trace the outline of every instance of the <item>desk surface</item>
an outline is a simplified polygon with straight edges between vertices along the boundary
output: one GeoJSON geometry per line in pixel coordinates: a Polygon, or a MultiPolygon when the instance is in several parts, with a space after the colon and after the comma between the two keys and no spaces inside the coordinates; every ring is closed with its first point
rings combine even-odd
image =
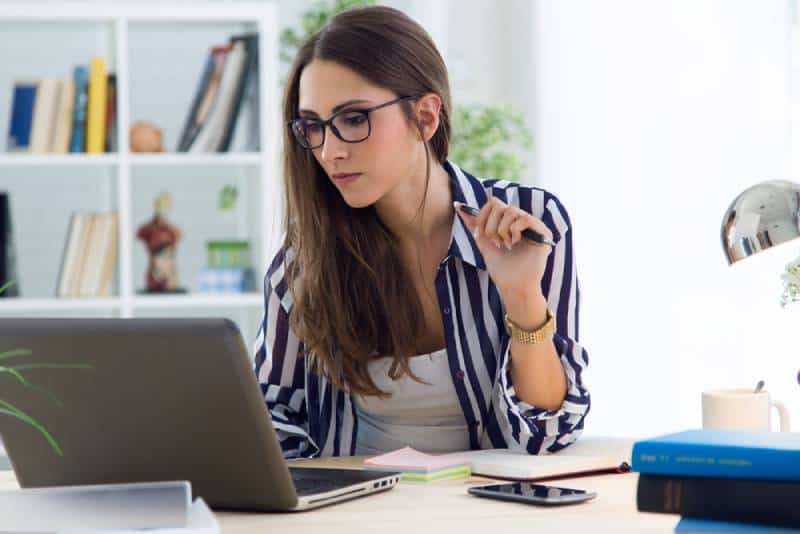
{"type": "MultiPolygon", "coordinates": [[[[512,533],[551,533],[560,534],[583,533],[672,533],[679,518],[674,515],[640,513],[636,509],[635,498],[638,473],[627,473],[552,481],[548,484],[592,490],[598,493],[598,498],[582,504],[550,508],[478,498],[466,493],[467,487],[491,483],[490,479],[481,477],[424,484],[405,482],[388,491],[306,512],[274,514],[216,512],[223,534],[244,534],[278,532],[290,534],[319,533],[328,534],[366,532],[381,534],[411,534],[416,532],[501,534],[512,533]]],[[[330,458],[292,462],[292,466],[359,468],[363,458],[330,458]]],[[[0,490],[18,487],[12,471],[0,471],[0,490]]]]}

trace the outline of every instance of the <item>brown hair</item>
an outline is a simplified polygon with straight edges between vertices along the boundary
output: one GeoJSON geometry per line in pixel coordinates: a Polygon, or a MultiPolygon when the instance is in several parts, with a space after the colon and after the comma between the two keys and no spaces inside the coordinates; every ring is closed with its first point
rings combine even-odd
{"type": "MultiPolygon", "coordinates": [[[[284,188],[287,202],[284,223],[286,230],[284,246],[293,250],[286,266],[286,277],[293,300],[290,323],[317,368],[329,381],[356,394],[385,396],[368,375],[367,362],[377,354],[394,358],[390,373],[394,378],[405,372],[413,377],[407,360],[414,355],[415,341],[422,329],[422,307],[409,274],[400,259],[395,239],[377,215],[374,207],[352,208],[347,205],[311,152],[298,145],[287,126],[284,130],[284,188]]],[[[290,71],[284,97],[283,112],[284,124],[297,117],[300,76],[305,66],[315,59],[333,61],[356,72],[377,86],[391,90],[399,96],[437,94],[442,102],[438,129],[425,145],[428,163],[426,169],[426,195],[430,172],[431,151],[439,164],[446,162],[450,133],[450,95],[446,67],[431,38],[420,25],[398,10],[382,6],[346,10],[334,17],[301,47],[290,71]]],[[[408,100],[400,104],[410,124],[422,132],[408,100]]]]}

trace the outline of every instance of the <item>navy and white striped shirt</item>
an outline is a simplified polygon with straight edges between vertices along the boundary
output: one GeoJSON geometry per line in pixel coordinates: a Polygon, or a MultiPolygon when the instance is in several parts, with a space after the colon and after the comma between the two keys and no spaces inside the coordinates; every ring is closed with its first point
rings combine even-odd
{"type": "MultiPolygon", "coordinates": [[[[453,163],[447,161],[453,199],[480,209],[491,196],[527,211],[543,221],[552,232],[556,245],[548,257],[541,287],[550,309],[556,317],[556,331],[553,340],[566,374],[568,387],[564,403],[555,411],[528,405],[515,394],[509,362],[510,339],[505,329],[503,303],[471,234],[455,212],[449,249],[437,272],[435,286],[445,330],[447,356],[451,375],[469,430],[470,449],[509,448],[536,454],[557,451],[579,438],[590,404],[590,397],[583,378],[589,355],[578,342],[579,290],[573,251],[571,226],[566,210],[554,195],[542,189],[506,181],[481,179],[464,172],[453,163]]],[[[293,252],[282,248],[271,263],[264,281],[265,313],[257,338],[254,367],[285,458],[350,455],[355,453],[358,424],[355,405],[350,395],[334,386],[312,369],[308,357],[303,357],[303,345],[288,324],[293,302],[284,277],[286,260],[293,252]]]]}

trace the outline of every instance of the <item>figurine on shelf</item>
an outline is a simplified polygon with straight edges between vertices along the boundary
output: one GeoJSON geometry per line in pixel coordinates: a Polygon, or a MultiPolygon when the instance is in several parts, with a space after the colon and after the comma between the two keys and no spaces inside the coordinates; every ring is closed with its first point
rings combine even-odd
{"type": "Polygon", "coordinates": [[[162,130],[155,123],[140,121],[131,125],[130,130],[130,152],[145,153],[164,152],[162,130]]]}
{"type": "Polygon", "coordinates": [[[150,255],[148,266],[146,293],[183,293],[187,290],[178,287],[178,281],[175,255],[176,245],[182,234],[179,228],[169,223],[166,216],[171,206],[171,198],[169,193],[163,192],[155,199],[155,213],[151,221],[141,226],[138,230],[137,237],[144,242],[150,255]]]}

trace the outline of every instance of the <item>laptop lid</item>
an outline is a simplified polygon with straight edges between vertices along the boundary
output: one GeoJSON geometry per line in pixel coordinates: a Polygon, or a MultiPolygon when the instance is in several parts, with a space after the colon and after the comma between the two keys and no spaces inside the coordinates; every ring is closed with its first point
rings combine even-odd
{"type": "Polygon", "coordinates": [[[0,415],[0,433],[20,485],[26,487],[170,480],[190,480],[193,492],[215,508],[246,510],[289,510],[297,504],[297,497],[241,334],[233,322],[226,319],[154,319],[22,318],[0,320],[0,352],[15,349],[30,349],[31,355],[0,361],[0,365],[20,365],[19,371],[32,385],[26,385],[4,373],[0,398],[35,419],[50,433],[64,454],[60,456],[37,429],[12,416],[0,415]],[[35,366],[54,363],[63,367],[35,366]]]}

